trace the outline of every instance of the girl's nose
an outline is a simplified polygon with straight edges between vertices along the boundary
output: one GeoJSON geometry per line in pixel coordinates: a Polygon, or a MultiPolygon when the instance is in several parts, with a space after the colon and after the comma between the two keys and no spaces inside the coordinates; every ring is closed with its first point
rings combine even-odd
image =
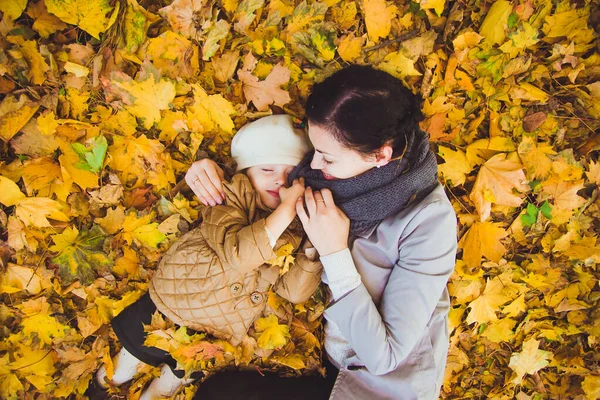
{"type": "Polygon", "coordinates": [[[281,174],[277,177],[275,182],[277,186],[284,186],[286,182],[286,174],[284,173],[282,174],[281,174]]]}

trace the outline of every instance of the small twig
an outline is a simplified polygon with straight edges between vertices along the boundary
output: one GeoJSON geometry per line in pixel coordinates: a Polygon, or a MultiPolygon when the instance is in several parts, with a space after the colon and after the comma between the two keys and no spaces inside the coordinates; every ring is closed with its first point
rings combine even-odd
{"type": "Polygon", "coordinates": [[[406,33],[401,35],[395,39],[381,43],[377,45],[367,48],[363,48],[362,52],[365,53],[380,49],[392,44],[404,41],[410,39],[418,35],[418,30],[415,30],[417,29],[406,32],[406,33]]]}

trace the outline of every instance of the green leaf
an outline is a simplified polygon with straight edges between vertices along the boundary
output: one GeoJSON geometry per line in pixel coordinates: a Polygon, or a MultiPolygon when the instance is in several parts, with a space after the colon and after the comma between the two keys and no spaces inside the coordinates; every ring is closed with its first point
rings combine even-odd
{"type": "Polygon", "coordinates": [[[67,285],[79,279],[83,285],[91,284],[96,277],[96,271],[103,269],[109,270],[113,264],[112,260],[108,258],[103,250],[103,243],[106,238],[100,228],[95,224],[91,230],[80,232],[73,241],[63,246],[59,254],[52,259],[52,262],[58,265],[58,274],[63,285],[67,285]]]}
{"type": "Polygon", "coordinates": [[[552,219],[552,215],[551,214],[552,208],[548,201],[545,201],[539,209],[543,216],[549,219],[552,219]]]}
{"type": "Polygon", "coordinates": [[[514,13],[511,13],[508,19],[508,25],[509,29],[513,29],[517,24],[518,22],[518,18],[517,14],[513,12],[514,13]]]}
{"type": "Polygon", "coordinates": [[[108,146],[105,136],[99,136],[92,139],[92,145],[91,150],[79,143],[75,143],[71,145],[73,149],[80,157],[81,161],[75,164],[76,168],[97,173],[101,170],[103,165],[108,146]]]}
{"type": "Polygon", "coordinates": [[[526,210],[526,214],[521,215],[521,220],[524,226],[527,227],[533,225],[537,220],[538,208],[534,205],[530,203],[528,203],[526,210]]]}

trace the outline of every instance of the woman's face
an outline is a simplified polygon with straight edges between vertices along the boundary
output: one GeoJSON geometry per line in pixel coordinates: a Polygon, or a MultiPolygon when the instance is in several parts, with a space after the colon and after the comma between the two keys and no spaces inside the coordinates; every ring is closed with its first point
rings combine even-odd
{"type": "Polygon", "coordinates": [[[336,179],[347,179],[361,174],[378,165],[384,165],[376,160],[376,156],[368,156],[348,148],[341,143],[328,131],[317,125],[309,124],[308,134],[315,151],[310,167],[315,170],[321,170],[325,179],[331,180],[336,179]]]}

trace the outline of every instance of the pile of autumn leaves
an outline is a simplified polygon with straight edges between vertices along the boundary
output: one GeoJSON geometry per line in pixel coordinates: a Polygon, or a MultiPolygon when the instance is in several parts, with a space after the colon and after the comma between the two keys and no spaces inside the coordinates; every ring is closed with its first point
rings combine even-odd
{"type": "MultiPolygon", "coordinates": [[[[597,309],[600,253],[596,244],[600,166],[597,159],[600,106],[598,35],[592,28],[596,3],[574,4],[535,0],[460,3],[428,0],[401,5],[381,0],[307,2],[244,0],[175,0],[170,4],[143,6],[132,0],[118,2],[77,0],[18,0],[1,3],[0,42],[0,134],[3,145],[0,155],[1,294],[0,397],[9,399],[40,392],[54,398],[84,393],[92,374],[103,362],[111,372],[110,354],[118,348],[108,322],[147,290],[147,282],[160,258],[176,238],[198,224],[198,204],[176,185],[200,150],[228,164],[227,146],[236,129],[248,121],[278,109],[302,117],[302,106],[312,84],[348,62],[368,63],[395,75],[424,96],[424,124],[440,160],[440,174],[459,219],[460,251],[449,289],[452,298],[450,350],[442,397],[533,398],[537,396],[600,399],[598,367],[600,320],[597,309]]],[[[323,295],[320,291],[310,302],[294,307],[270,293],[268,303],[274,314],[258,321],[249,338],[239,347],[180,329],[157,317],[149,327],[151,343],[170,351],[187,370],[216,369],[235,364],[302,374],[319,368],[323,295]]],[[[149,367],[119,393],[134,399],[157,372],[149,367]]],[[[283,266],[294,257],[283,251],[273,262],[283,266]]],[[[192,387],[179,395],[190,398],[192,387]]]]}

